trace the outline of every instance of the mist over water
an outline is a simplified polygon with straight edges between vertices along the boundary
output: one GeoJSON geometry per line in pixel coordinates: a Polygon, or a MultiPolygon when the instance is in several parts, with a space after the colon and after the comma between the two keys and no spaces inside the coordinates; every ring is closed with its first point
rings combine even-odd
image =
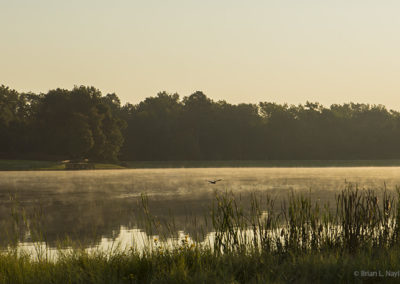
{"type": "MultiPolygon", "coordinates": [[[[262,196],[267,194],[278,200],[283,200],[292,192],[310,194],[313,199],[320,202],[333,202],[335,193],[344,188],[346,182],[357,184],[360,188],[373,189],[383,189],[385,185],[390,191],[400,184],[400,167],[346,167],[344,168],[234,168],[176,169],[144,169],[88,171],[36,171],[0,172],[0,229],[3,234],[0,245],[7,246],[16,230],[16,219],[24,215],[31,220],[30,226],[37,226],[42,233],[44,241],[54,247],[58,240],[63,240],[67,236],[71,239],[79,242],[84,246],[93,246],[106,239],[118,238],[122,228],[146,230],[145,224],[139,216],[142,211],[142,195],[148,196],[149,211],[162,222],[168,222],[174,219],[173,232],[187,233],[194,237],[201,226],[208,233],[204,218],[209,212],[216,193],[231,192],[240,197],[244,205],[252,193],[262,196]],[[215,185],[206,181],[214,179],[223,179],[215,185]],[[11,215],[12,210],[21,216],[11,215]]],[[[18,241],[30,241],[35,240],[27,228],[18,230],[18,241]]],[[[157,234],[163,232],[147,232],[157,234]]]]}

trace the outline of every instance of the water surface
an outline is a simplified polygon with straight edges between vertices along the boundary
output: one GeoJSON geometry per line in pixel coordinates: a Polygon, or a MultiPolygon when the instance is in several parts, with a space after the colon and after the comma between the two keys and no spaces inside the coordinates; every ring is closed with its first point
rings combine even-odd
{"type": "Polygon", "coordinates": [[[231,191],[245,203],[251,193],[255,192],[261,195],[267,194],[278,200],[284,199],[291,191],[312,195],[313,199],[323,202],[332,202],[336,193],[345,187],[345,183],[357,184],[360,188],[381,189],[385,186],[390,189],[394,189],[396,185],[400,185],[400,167],[361,167],[325,168],[228,168],[162,169],[107,170],[89,171],[34,171],[0,172],[0,227],[2,234],[1,243],[4,247],[11,241],[29,242],[39,237],[51,246],[56,246],[58,241],[68,237],[74,241],[78,241],[84,246],[94,246],[119,237],[127,232],[137,232],[146,231],[149,235],[162,233],[148,230],[146,222],[139,213],[143,212],[142,195],[147,196],[149,209],[159,222],[169,222],[174,218],[174,223],[168,230],[200,238],[209,233],[204,217],[208,215],[216,193],[231,191]],[[206,182],[213,179],[223,179],[215,185],[206,182]],[[200,234],[198,227],[204,229],[200,234]],[[36,235],[37,230],[42,234],[36,235]]]}

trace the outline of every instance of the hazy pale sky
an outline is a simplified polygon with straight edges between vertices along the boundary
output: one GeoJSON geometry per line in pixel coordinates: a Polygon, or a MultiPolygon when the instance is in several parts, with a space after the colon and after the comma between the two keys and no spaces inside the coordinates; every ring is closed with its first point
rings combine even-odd
{"type": "Polygon", "coordinates": [[[214,100],[224,99],[231,103],[269,101],[293,104],[303,103],[307,100],[325,104],[349,102],[379,103],[400,111],[400,1],[396,0],[247,0],[113,0],[68,0],[1,0],[0,5],[0,83],[20,91],[46,92],[57,87],[70,89],[75,85],[92,85],[100,89],[103,93],[116,92],[123,102],[136,103],[160,91],[177,92],[183,97],[199,89],[214,100]]]}

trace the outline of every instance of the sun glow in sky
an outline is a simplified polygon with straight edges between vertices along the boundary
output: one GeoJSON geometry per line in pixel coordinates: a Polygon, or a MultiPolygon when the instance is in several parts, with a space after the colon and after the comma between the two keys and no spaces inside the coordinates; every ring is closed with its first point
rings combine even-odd
{"type": "Polygon", "coordinates": [[[98,0],[72,0],[68,1],[50,0],[16,0],[0,2],[0,83],[20,91],[46,92],[57,87],[70,89],[75,85],[92,85],[100,89],[103,93],[114,92],[125,102],[136,103],[160,91],[177,92],[183,97],[199,89],[214,100],[226,100],[231,103],[269,101],[293,104],[316,101],[326,105],[353,101],[385,105],[389,108],[400,110],[400,31],[400,1],[352,0],[252,0],[248,1],[230,0],[118,0],[114,1],[98,0]]]}

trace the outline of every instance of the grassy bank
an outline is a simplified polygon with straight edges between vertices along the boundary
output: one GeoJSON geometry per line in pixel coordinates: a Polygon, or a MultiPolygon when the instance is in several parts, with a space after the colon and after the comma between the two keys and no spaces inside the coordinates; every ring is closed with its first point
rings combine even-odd
{"type": "MultiPolygon", "coordinates": [[[[49,161],[25,160],[0,160],[0,171],[5,171],[40,170],[65,170],[65,165],[59,162],[49,161]]],[[[123,169],[124,167],[115,164],[95,163],[95,169],[123,169]]]]}
{"type": "MultiPolygon", "coordinates": [[[[258,160],[241,161],[237,160],[232,160],[228,161],[136,161],[122,162],[121,165],[115,164],[95,163],[95,169],[122,169],[129,168],[133,169],[158,168],[213,168],[236,167],[400,167],[400,160],[268,160],[264,161],[258,160]]],[[[0,160],[0,171],[33,170],[62,170],[66,167],[59,162],[49,161],[21,160],[0,160]]]]}
{"type": "MultiPolygon", "coordinates": [[[[346,189],[339,193],[333,206],[312,202],[311,197],[292,194],[281,204],[275,204],[274,200],[268,197],[262,200],[256,196],[246,205],[241,205],[241,200],[230,193],[218,194],[208,217],[214,232],[213,242],[208,244],[192,242],[186,238],[168,247],[155,238],[153,248],[140,253],[134,249],[125,251],[117,250],[87,252],[81,248],[66,252],[61,251],[58,260],[53,261],[42,255],[34,261],[29,255],[21,255],[12,249],[7,252],[0,253],[0,282],[7,283],[312,283],[398,283],[400,276],[398,272],[400,265],[400,215],[399,190],[395,196],[384,190],[377,195],[374,191],[359,190],[350,185],[346,189]]],[[[173,220],[168,224],[163,224],[148,212],[147,198],[143,198],[143,219],[152,230],[157,231],[159,226],[171,226],[173,220]]]]}
{"type": "Polygon", "coordinates": [[[4,255],[0,256],[0,283],[7,283],[378,283],[398,283],[399,277],[389,276],[386,272],[397,272],[400,266],[399,249],[389,250],[377,250],[357,253],[352,255],[344,253],[328,252],[287,255],[274,255],[267,253],[230,253],[219,257],[208,250],[194,248],[169,251],[162,254],[150,254],[141,256],[134,252],[105,254],[88,254],[82,251],[77,251],[62,258],[57,262],[40,261],[34,262],[30,261],[28,257],[19,257],[13,254],[4,255]],[[361,276],[367,271],[372,272],[380,272],[383,276],[361,276]]]}
{"type": "Polygon", "coordinates": [[[125,162],[125,165],[129,168],[198,168],[231,167],[391,167],[400,166],[400,160],[243,160],[245,161],[237,160],[230,160],[228,161],[135,161],[125,162]]]}

